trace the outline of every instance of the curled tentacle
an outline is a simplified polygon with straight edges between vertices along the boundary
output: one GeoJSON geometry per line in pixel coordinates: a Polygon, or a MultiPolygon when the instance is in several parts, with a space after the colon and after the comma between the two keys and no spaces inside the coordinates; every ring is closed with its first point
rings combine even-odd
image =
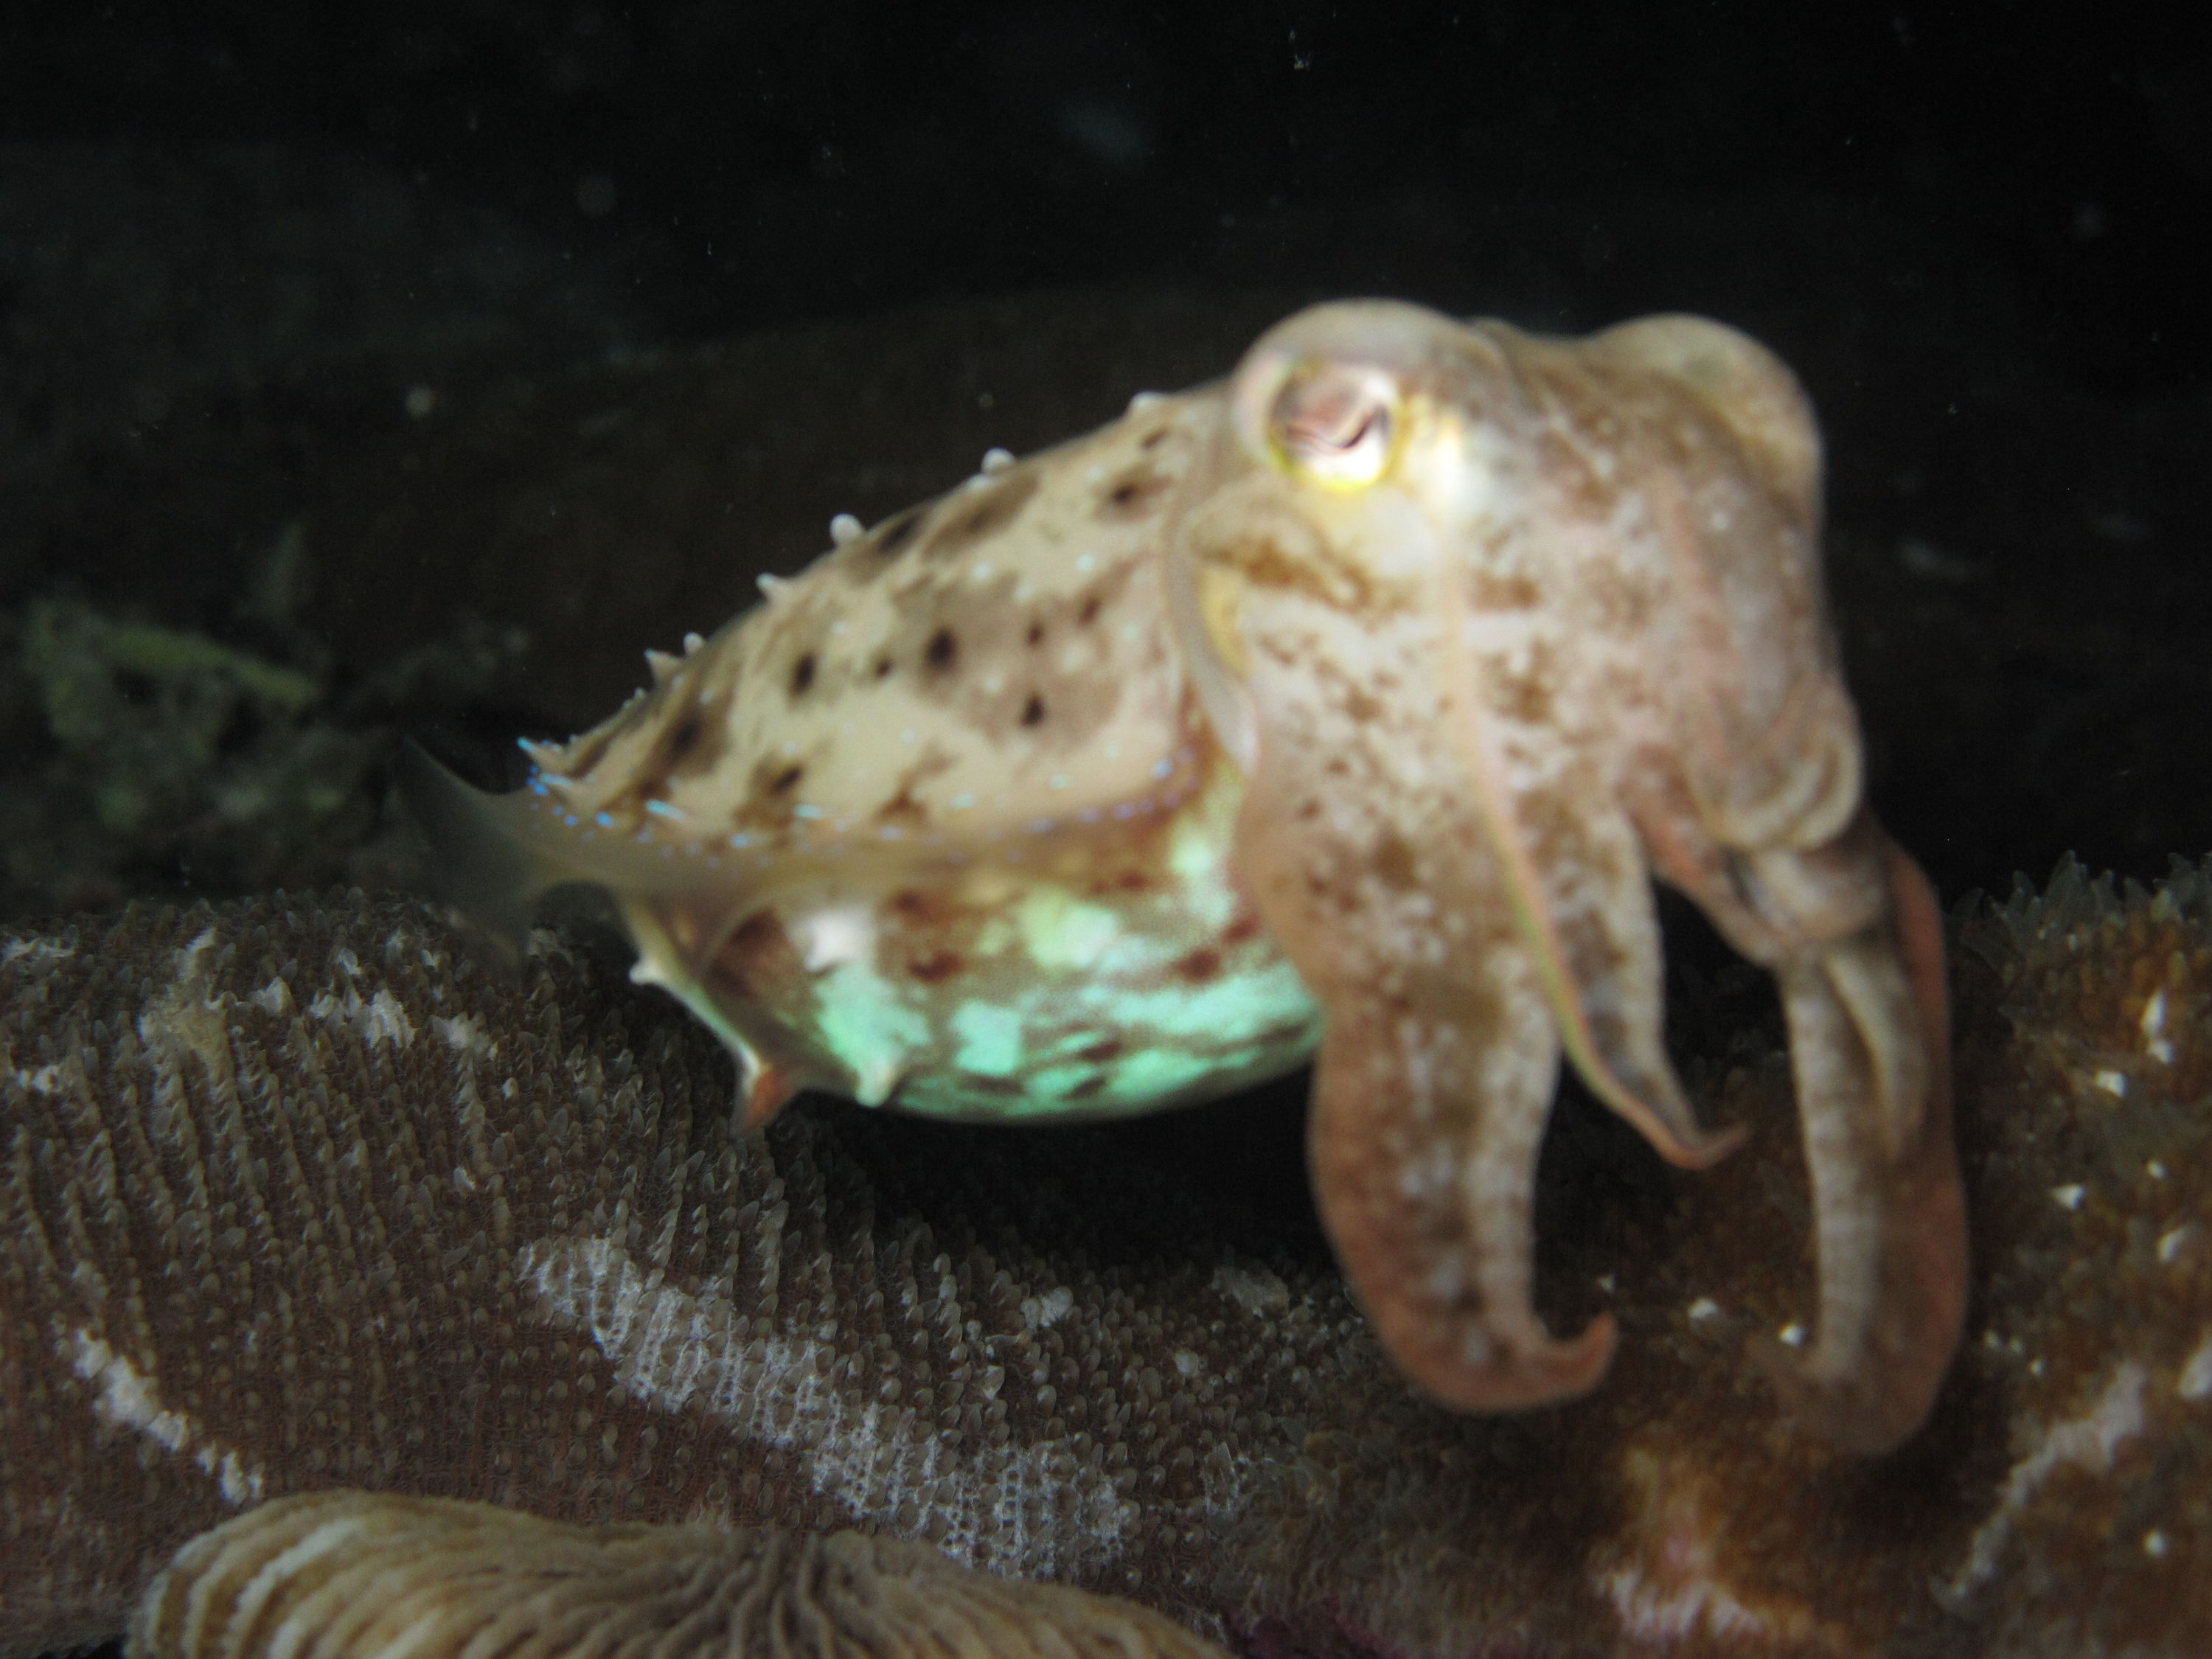
{"type": "MultiPolygon", "coordinates": [[[[1560,720],[1574,721],[1576,654],[1557,639],[1561,618],[1538,603],[1484,614],[1467,568],[1476,494],[1508,497],[1524,484],[1508,465],[1468,489],[1455,408],[1475,396],[1513,395],[1489,341],[1445,334],[1409,307],[1313,313],[1258,346],[1231,388],[1239,424],[1222,440],[1176,541],[1169,591],[1206,704],[1252,776],[1237,835],[1237,866],[1270,929],[1327,1013],[1310,1139],[1318,1201],[1340,1260],[1389,1350],[1419,1385],[1449,1404],[1479,1410],[1532,1406],[1584,1392],[1604,1371],[1616,1340],[1608,1318],[1565,1340],[1548,1333],[1530,1304],[1534,1176],[1563,1048],[1596,1093],[1677,1164],[1704,1164],[1735,1144],[1702,1130],[1663,1050],[1659,935],[1637,830],[1611,786],[1603,744],[1561,742],[1560,720]],[[1374,323],[1369,358],[1345,362],[1317,349],[1362,322],[1374,323]]],[[[1493,586],[1534,592],[1543,541],[1501,532],[1492,549],[1493,586]]]]}
{"type": "Polygon", "coordinates": [[[1200,699],[1250,781],[1236,860],[1271,929],[1327,1013],[1311,1139],[1319,1201],[1341,1259],[1392,1354],[1431,1392],[1465,1407],[1530,1405],[1588,1388],[1614,1341],[1606,1321],[1562,1343],[1528,1306],[1530,1189],[1559,1054],[1673,1162],[1698,1167],[1736,1143],[1701,1128],[1663,1052],[1660,953],[1647,877],[1653,868],[1697,901],[1735,947],[1778,974],[1787,1012],[1818,1218],[1820,1338],[1783,1387],[1798,1413],[1848,1448],[1881,1450],[1923,1420],[1954,1346],[1962,1304],[1964,1232],[1950,1145],[1940,933],[1924,882],[1863,810],[1860,736],[1826,621],[1818,563],[1819,437],[1787,368],[1741,335],[1692,318],[1650,319],[1577,343],[1536,341],[1496,323],[1461,326],[1407,306],[1320,307],[1277,328],[1247,356],[1170,550],[1169,594],[1200,699]]]}
{"type": "Polygon", "coordinates": [[[1948,1019],[1940,916],[1924,877],[1902,849],[1884,842],[1888,908],[1875,923],[1786,966],[1782,974],[1807,1158],[1814,1192],[1821,1302],[1815,1346],[1802,1360],[1776,1346],[1763,1355],[1790,1409],[1846,1449],[1876,1453],[1896,1444],[1923,1422],[1945,1373],[1963,1322],[1967,1259],[1964,1210],[1952,1135],[1948,1019]]]}

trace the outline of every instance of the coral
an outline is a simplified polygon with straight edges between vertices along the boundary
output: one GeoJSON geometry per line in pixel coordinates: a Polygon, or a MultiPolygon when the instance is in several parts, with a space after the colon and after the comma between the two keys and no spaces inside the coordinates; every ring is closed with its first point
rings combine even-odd
{"type": "Polygon", "coordinates": [[[1683,1063],[1707,1117],[1751,1123],[1746,1150],[1693,1180],[1668,1175],[1586,1102],[1565,1102],[1539,1191],[1540,1304],[1558,1329],[1608,1305],[1628,1330],[1613,1382],[1592,1400],[1522,1417],[1459,1418],[1423,1404],[1386,1367],[1301,1213],[1282,1097],[1108,1130],[970,1131],[809,1104],[752,1139],[732,1135],[726,1062],[687,1019],[622,983],[618,963],[550,933],[514,979],[477,966],[417,907],[359,897],[129,914],[0,947],[0,1436],[14,1449],[0,1481],[0,1652],[15,1656],[108,1633],[171,1549],[256,1498],[336,1486],[489,1500],[571,1522],[714,1518],[816,1530],[860,1524],[989,1567],[1127,1593],[1252,1653],[2188,1654],[2212,1640],[2212,1216],[2207,1216],[2212,879],[2185,866],[2154,891],[2089,882],[2063,866],[2045,894],[1963,912],[1954,925],[1960,1138],[1976,1264],[1966,1346],[1925,1432],[1887,1460],[1840,1457],[1790,1430],[1745,1353],[1755,1339],[1802,1337],[1812,1280],[1784,1064],[1752,976],[1686,982],[1672,1025],[1696,1044],[1683,1063]]]}
{"type": "Polygon", "coordinates": [[[641,1651],[669,1641],[730,1656],[804,1651],[811,1659],[932,1659],[952,1652],[983,1659],[1221,1659],[1219,1650],[1138,1607],[963,1569],[928,1547],[848,1532],[819,1537],[704,1526],[566,1527],[482,1504],[337,1493],[276,1501],[192,1542],[146,1595],[132,1620],[129,1650],[146,1659],[223,1659],[259,1653],[272,1624],[284,1626],[289,1651],[301,1659],[373,1659],[398,1644],[425,1659],[478,1652],[493,1644],[513,1659],[554,1659],[583,1651],[641,1651]]]}
{"type": "Polygon", "coordinates": [[[2087,874],[2069,858],[2039,898],[2020,884],[2010,899],[1965,925],[1961,970],[1981,1020],[1961,1036],[1976,1109],[1965,1153],[1978,1167],[1974,1210],[1985,1254],[1975,1374],[2002,1400],[2007,1467],[1994,1509],[1977,1525],[1966,1559],[1938,1587],[1948,1605],[1976,1616],[1996,1649],[2055,1653],[2181,1652],[2203,1648],[2212,1620],[2203,1566],[2212,1559],[2212,859],[2196,867],[2179,860],[2154,891],[2087,874]]]}

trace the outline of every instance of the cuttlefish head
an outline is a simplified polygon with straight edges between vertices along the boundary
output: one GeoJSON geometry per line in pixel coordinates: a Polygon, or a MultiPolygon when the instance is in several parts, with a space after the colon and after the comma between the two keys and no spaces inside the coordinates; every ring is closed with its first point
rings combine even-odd
{"type": "Polygon", "coordinates": [[[1316,1195],[1339,1256],[1389,1352],[1428,1393],[1468,1410],[1528,1407],[1579,1395],[1602,1376],[1616,1340],[1610,1316],[1558,1339],[1531,1306],[1533,1177],[1563,1051],[1589,1089],[1678,1165],[1709,1164],[1740,1138],[1703,1128],[1665,1054],[1655,872],[1698,902],[1735,946],[1776,973],[1784,994],[1817,1217],[1819,1339],[1774,1362],[1789,1406],[1849,1448],[1884,1449],[1923,1419],[1955,1344],[1963,1303],[1964,1232],[1950,1139],[1940,924],[1923,879],[1863,806],[1859,734],[1826,618],[1818,561],[1819,442],[1805,399],[1784,366],[1749,339],[1696,318],[1655,318],[1568,343],[1391,303],[1313,307],[1263,337],[1230,382],[1230,416],[1188,487],[1166,551],[1170,602],[1201,700],[1250,785],[1236,837],[1236,871],[1326,1014],[1310,1133],[1316,1195]]]}

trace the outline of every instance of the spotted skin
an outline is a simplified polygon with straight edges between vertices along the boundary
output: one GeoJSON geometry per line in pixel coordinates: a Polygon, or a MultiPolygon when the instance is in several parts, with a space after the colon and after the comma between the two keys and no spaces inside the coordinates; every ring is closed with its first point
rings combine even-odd
{"type": "Polygon", "coordinates": [[[530,788],[495,800],[432,776],[422,791],[489,913],[566,880],[612,892],[640,952],[636,975],[681,997],[738,1054],[756,1121],[806,1085],[939,1115],[1018,1120],[1126,1114],[1222,1092],[1318,1055],[1310,1148],[1318,1201],[1346,1273],[1390,1352],[1423,1389],[1465,1409],[1528,1407],[1593,1387],[1616,1342],[1609,1317],[1558,1339],[1529,1304],[1533,1173],[1562,1057],[1667,1158],[1694,1168],[1736,1144],[1701,1127],[1666,1058],[1654,874],[1680,889],[1782,987],[1813,1182],[1821,1293],[1814,1344],[1769,1360],[1790,1409],[1846,1447],[1884,1450],[1923,1420],[1958,1337],[1966,1248],[1949,1129],[1940,932],[1924,881],[1864,807],[1856,716],[1838,674],[1818,566],[1820,441],[1801,391],[1763,348],[1713,323],[1657,317],[1571,342],[1376,302],[1313,307],[1269,332],[1227,381],[1175,398],[1140,398],[1118,422],[1021,463],[995,461],[959,489],[856,535],[682,658],[653,657],[653,684],[599,729],[537,750],[530,788]]]}
{"type": "Polygon", "coordinates": [[[447,822],[474,823],[523,851],[501,873],[531,888],[582,878],[613,892],[641,953],[637,972],[683,998],[738,1054],[757,1118],[807,1085],[952,1118],[1060,1119],[1126,1114],[1219,1093],[1301,1065],[1319,1036],[1317,1009],[1229,877],[1228,855],[1242,785],[1186,683],[1160,589],[1159,538],[1176,489],[1222,407],[1218,392],[1143,400],[1116,426],[1019,463],[994,465],[946,496],[855,537],[682,658],[655,656],[653,683],[605,723],[563,745],[538,748],[530,788],[502,800],[465,801],[433,777],[447,822]]]}
{"type": "Polygon", "coordinates": [[[1533,1172],[1563,1052],[1595,1092],[1678,1164],[1707,1164],[1735,1143],[1700,1127],[1666,1056],[1654,872],[1680,889],[1781,986],[1814,1188],[1821,1296],[1817,1338],[1806,1357],[1768,1356],[1796,1413],[1847,1447],[1886,1450],[1923,1422],[1955,1346],[1963,1310],[1965,1236],[1950,1129],[1940,929],[1924,879],[1863,806],[1856,718],[1839,675],[1819,574],[1819,441],[1802,395],[1781,364],[1742,336],[1695,318],[1650,318],[1577,343],[1540,340],[1495,322],[1462,325],[1407,306],[1316,307],[1264,337],[1229,384],[1230,413],[1186,483],[1168,556],[1173,613],[1217,726],[1250,777],[1234,859],[1261,914],[1328,1013],[1311,1117],[1311,1158],[1322,1215],[1354,1286],[1394,1357],[1439,1399],[1474,1410],[1533,1405],[1584,1392],[1603,1374],[1617,1336],[1609,1316],[1561,1340],[1530,1306],[1533,1172]]]}

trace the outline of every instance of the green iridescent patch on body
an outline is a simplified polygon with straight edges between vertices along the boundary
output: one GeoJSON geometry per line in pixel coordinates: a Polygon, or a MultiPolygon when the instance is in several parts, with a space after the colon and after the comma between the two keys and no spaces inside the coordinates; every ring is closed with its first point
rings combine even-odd
{"type": "Polygon", "coordinates": [[[1009,1005],[967,1004],[954,1015],[953,1024],[966,1038],[957,1058],[960,1070],[1018,1084],[1018,1093],[978,1095],[955,1073],[931,1073],[904,1085],[896,1096],[897,1105],[930,1115],[1011,1120],[1127,1115],[1156,1109],[1221,1077],[1259,1079],[1292,1068],[1306,1058],[1319,1036],[1319,1012],[1292,969],[1279,958],[1243,972],[1222,974],[1203,987],[1140,990],[1098,986],[1073,988],[1073,1000],[1091,1030],[1043,1048],[1026,1045],[1024,1034],[1037,1028],[1052,993],[1032,993],[1009,1005]],[[1060,1058],[1054,1054],[1082,1045],[1101,1031],[1118,1034],[1119,1050],[1103,1060],[1060,1058]]]}
{"type": "Polygon", "coordinates": [[[858,927],[835,902],[786,920],[799,934],[821,937],[825,921],[867,955],[814,975],[808,1009],[796,1020],[803,1039],[849,1079],[860,1101],[961,1120],[1020,1121],[1132,1115],[1285,1072],[1304,1061],[1319,1036],[1319,1012],[1295,971],[1248,921],[1242,931],[1227,854],[1242,786],[1225,767],[1182,802],[1161,833],[1148,894],[1118,902],[1061,881],[997,872],[998,897],[967,951],[968,971],[945,985],[905,980],[884,969],[891,922],[858,927]]]}
{"type": "Polygon", "coordinates": [[[855,1097],[871,1106],[883,1103],[897,1083],[904,1057],[929,1039],[929,1022],[925,1015],[900,999],[896,990],[870,963],[855,961],[836,967],[818,983],[818,1022],[823,1045],[842,1062],[854,1079],[855,1097]]]}

